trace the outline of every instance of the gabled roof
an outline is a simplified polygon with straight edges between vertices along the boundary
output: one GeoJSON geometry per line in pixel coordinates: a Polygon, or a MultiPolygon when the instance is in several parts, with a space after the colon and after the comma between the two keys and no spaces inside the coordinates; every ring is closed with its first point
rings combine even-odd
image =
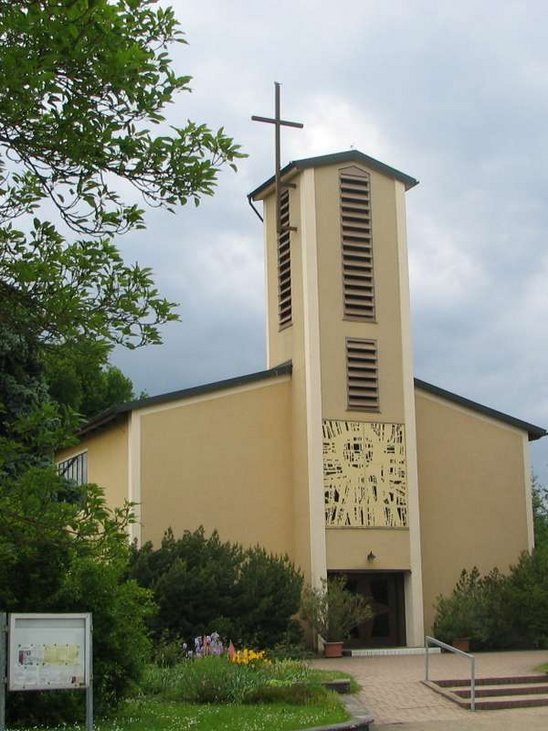
{"type": "Polygon", "coordinates": [[[289,361],[270,369],[185,389],[170,392],[147,398],[124,403],[103,412],[88,422],[77,432],[81,436],[100,428],[114,421],[121,415],[140,409],[215,392],[246,385],[281,376],[291,374],[293,364],[289,361]]]}
{"type": "Polygon", "coordinates": [[[498,420],[515,427],[528,433],[529,441],[533,441],[546,436],[548,432],[543,428],[516,418],[451,392],[428,383],[419,379],[414,378],[415,387],[434,395],[494,419],[498,420]]]}
{"type": "MultiPolygon", "coordinates": [[[[175,391],[125,403],[107,410],[98,415],[88,422],[79,430],[78,435],[82,436],[108,425],[127,413],[152,406],[176,401],[251,384],[278,377],[292,374],[292,362],[288,361],[270,369],[185,389],[175,391]]],[[[524,421],[498,411],[416,378],[414,378],[415,387],[441,398],[517,428],[528,433],[530,441],[536,440],[547,435],[547,431],[543,428],[524,421]]]]}
{"type": "MultiPolygon", "coordinates": [[[[407,190],[417,185],[419,181],[410,176],[375,159],[357,150],[352,149],[347,151],[297,160],[288,163],[281,171],[282,178],[293,172],[297,172],[308,168],[324,166],[334,164],[353,163],[361,163],[370,168],[402,182],[407,190]]],[[[257,200],[275,181],[275,176],[272,176],[248,195],[249,199],[257,200]]]]}

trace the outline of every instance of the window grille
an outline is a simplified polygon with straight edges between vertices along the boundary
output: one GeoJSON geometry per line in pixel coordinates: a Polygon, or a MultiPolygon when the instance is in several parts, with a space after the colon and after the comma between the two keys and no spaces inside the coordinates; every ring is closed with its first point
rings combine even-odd
{"type": "Polygon", "coordinates": [[[86,484],[88,481],[88,453],[86,451],[72,457],[57,464],[57,470],[59,475],[67,480],[71,481],[78,485],[86,484]]]}
{"type": "Polygon", "coordinates": [[[348,409],[379,411],[377,352],[377,344],[375,340],[348,339],[346,341],[347,381],[348,409]]]}
{"type": "Polygon", "coordinates": [[[278,301],[279,323],[280,327],[284,327],[292,324],[292,305],[291,282],[291,261],[289,219],[289,193],[287,189],[281,192],[281,200],[280,217],[282,232],[278,237],[278,246],[277,250],[278,260],[278,301]]]}
{"type": "Polygon", "coordinates": [[[375,296],[373,270],[373,259],[370,202],[370,179],[368,174],[355,169],[351,171],[340,171],[340,200],[343,277],[344,316],[354,319],[375,320],[375,296]]]}

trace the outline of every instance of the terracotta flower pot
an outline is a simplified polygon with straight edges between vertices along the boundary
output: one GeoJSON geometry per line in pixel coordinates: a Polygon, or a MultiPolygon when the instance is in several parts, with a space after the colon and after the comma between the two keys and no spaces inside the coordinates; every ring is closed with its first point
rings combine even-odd
{"type": "Polygon", "coordinates": [[[342,657],[343,641],[337,642],[326,642],[324,645],[324,657],[329,658],[333,658],[342,657]]]}
{"type": "Polygon", "coordinates": [[[452,646],[462,651],[466,652],[470,652],[470,638],[466,637],[461,638],[455,638],[452,642],[452,646]]]}

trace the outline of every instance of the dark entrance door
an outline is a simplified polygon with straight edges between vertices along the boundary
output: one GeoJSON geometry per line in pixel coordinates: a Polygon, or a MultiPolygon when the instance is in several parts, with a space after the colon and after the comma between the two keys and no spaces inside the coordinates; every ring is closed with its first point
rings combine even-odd
{"type": "Polygon", "coordinates": [[[405,624],[403,572],[344,572],[347,582],[347,588],[351,591],[359,593],[368,598],[375,613],[372,619],[358,626],[353,632],[351,637],[344,643],[347,648],[388,647],[393,647],[405,645],[405,624]]]}

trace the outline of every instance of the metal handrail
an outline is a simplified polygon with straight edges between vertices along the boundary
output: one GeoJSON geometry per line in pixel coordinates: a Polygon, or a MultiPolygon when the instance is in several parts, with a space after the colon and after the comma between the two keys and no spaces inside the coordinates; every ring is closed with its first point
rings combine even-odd
{"type": "Polygon", "coordinates": [[[470,660],[470,675],[471,679],[470,710],[475,712],[475,658],[472,654],[467,653],[441,641],[429,636],[425,636],[425,681],[429,681],[429,654],[428,650],[430,645],[431,644],[451,652],[465,657],[470,660]]]}

